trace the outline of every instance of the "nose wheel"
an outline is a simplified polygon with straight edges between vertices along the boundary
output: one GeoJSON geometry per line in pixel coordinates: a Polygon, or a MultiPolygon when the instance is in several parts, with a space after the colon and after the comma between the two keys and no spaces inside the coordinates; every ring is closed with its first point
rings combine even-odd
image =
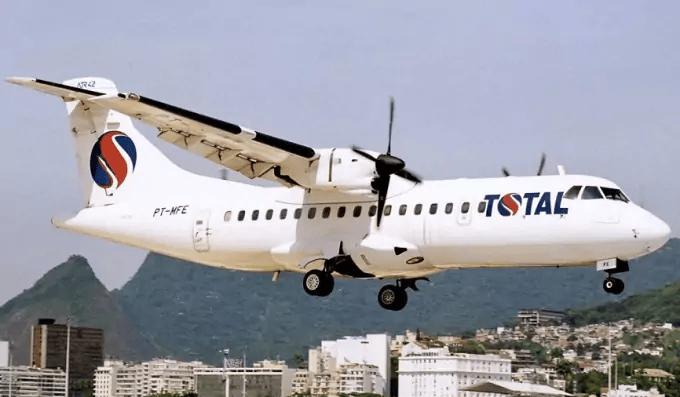
{"type": "Polygon", "coordinates": [[[624,282],[620,279],[612,277],[607,277],[603,283],[603,289],[608,293],[617,295],[623,292],[625,286],[624,282]]]}
{"type": "Polygon", "coordinates": [[[303,287],[306,293],[310,295],[324,297],[330,295],[334,287],[334,279],[330,272],[314,269],[306,273],[303,279],[303,287]]]}

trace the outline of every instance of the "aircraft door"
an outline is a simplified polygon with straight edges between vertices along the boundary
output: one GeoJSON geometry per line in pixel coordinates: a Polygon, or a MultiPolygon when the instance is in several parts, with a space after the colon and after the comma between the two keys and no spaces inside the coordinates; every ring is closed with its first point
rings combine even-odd
{"type": "Polygon", "coordinates": [[[471,224],[471,215],[472,213],[471,202],[467,200],[457,204],[457,208],[455,209],[456,213],[457,221],[459,225],[464,226],[471,224]]]}
{"type": "Polygon", "coordinates": [[[209,237],[211,229],[209,227],[209,221],[210,215],[209,211],[203,211],[194,219],[193,228],[193,241],[194,249],[199,252],[205,252],[209,251],[210,247],[209,242],[209,237]]]}

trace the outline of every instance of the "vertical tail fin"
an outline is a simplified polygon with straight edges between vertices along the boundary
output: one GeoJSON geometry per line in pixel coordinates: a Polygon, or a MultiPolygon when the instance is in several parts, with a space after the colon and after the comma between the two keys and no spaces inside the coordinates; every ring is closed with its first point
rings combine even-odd
{"type": "Polygon", "coordinates": [[[150,193],[163,188],[181,170],[169,160],[136,129],[130,117],[98,105],[93,99],[100,96],[118,94],[117,88],[113,82],[104,78],[88,77],[68,80],[61,84],[37,79],[19,78],[9,78],[9,82],[29,87],[43,92],[62,97],[66,103],[70,130],[74,139],[79,176],[84,204],[89,207],[107,205],[126,201],[132,197],[139,198],[141,193],[150,193]]]}

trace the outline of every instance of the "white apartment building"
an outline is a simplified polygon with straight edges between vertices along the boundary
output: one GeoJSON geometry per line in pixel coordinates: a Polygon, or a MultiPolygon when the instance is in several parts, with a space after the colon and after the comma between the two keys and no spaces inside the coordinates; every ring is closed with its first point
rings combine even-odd
{"type": "Polygon", "coordinates": [[[399,397],[473,397],[492,396],[481,393],[475,393],[460,391],[459,389],[488,381],[511,381],[511,360],[495,355],[479,355],[459,353],[450,353],[448,348],[428,348],[421,346],[417,343],[410,343],[402,348],[402,353],[399,359],[399,397]]]}
{"type": "Polygon", "coordinates": [[[636,385],[630,385],[620,384],[617,388],[612,390],[611,393],[603,393],[603,396],[610,397],[663,397],[666,395],[659,393],[657,388],[652,388],[648,391],[640,390],[639,391],[636,385]]]}
{"type": "Polygon", "coordinates": [[[7,367],[10,365],[9,362],[9,342],[5,341],[0,341],[0,367],[7,367]]]}
{"type": "Polygon", "coordinates": [[[0,368],[0,396],[27,397],[65,397],[66,376],[64,371],[53,369],[39,369],[31,367],[22,366],[10,367],[5,366],[0,368]]]}
{"type": "Polygon", "coordinates": [[[365,393],[372,393],[381,394],[385,388],[385,380],[380,374],[377,366],[366,364],[346,364],[339,367],[334,378],[335,388],[338,394],[365,393]]]}
{"type": "Polygon", "coordinates": [[[138,364],[131,364],[120,361],[107,361],[95,371],[94,392],[94,397],[142,397],[159,393],[180,393],[196,390],[194,368],[206,367],[202,362],[185,362],[163,359],[158,359],[138,364]]]}

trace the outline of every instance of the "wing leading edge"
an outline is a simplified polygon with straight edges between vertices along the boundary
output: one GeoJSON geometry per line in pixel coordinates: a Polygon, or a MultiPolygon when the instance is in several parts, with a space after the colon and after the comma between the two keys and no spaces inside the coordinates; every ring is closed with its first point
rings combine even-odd
{"type": "Polygon", "coordinates": [[[313,148],[292,142],[156,100],[151,98],[132,93],[100,92],[34,78],[8,78],[9,82],[61,97],[66,101],[75,100],[87,101],[117,111],[145,122],[157,128],[159,132],[158,137],[179,147],[199,155],[225,167],[238,172],[249,178],[263,178],[275,181],[287,186],[301,185],[296,181],[304,179],[305,174],[319,156],[313,148]]]}

